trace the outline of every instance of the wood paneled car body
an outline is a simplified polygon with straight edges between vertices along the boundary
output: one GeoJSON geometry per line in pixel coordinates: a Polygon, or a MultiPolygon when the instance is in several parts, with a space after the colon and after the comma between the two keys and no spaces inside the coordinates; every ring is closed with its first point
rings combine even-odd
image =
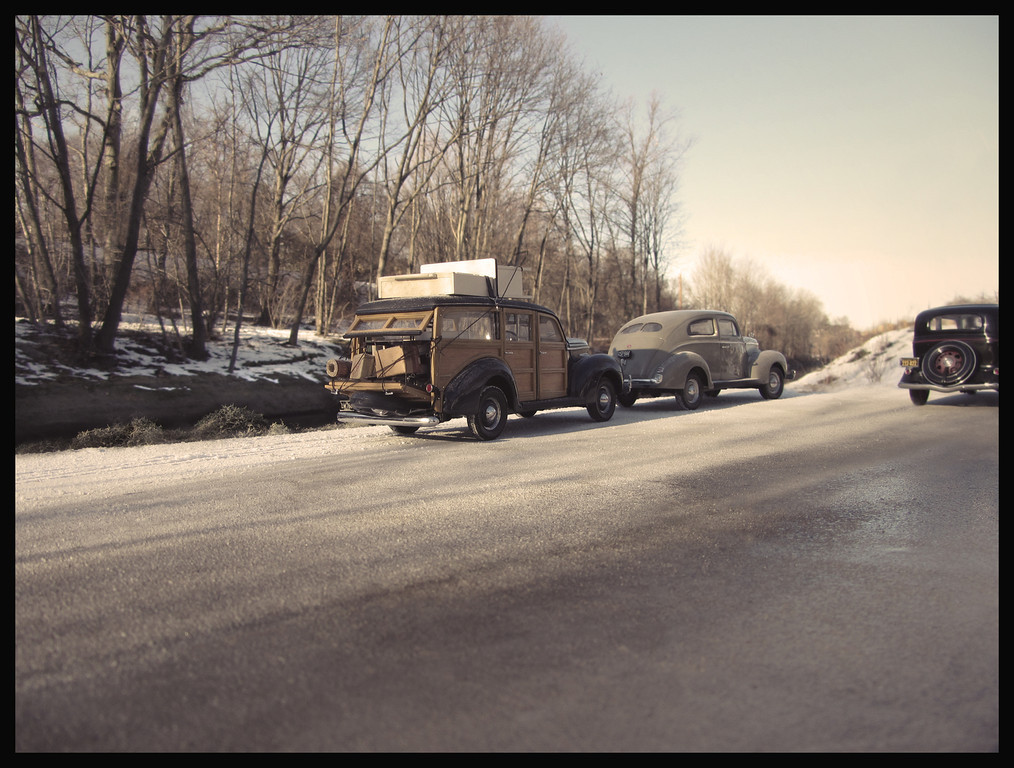
{"type": "Polygon", "coordinates": [[[900,359],[904,371],[898,387],[909,390],[911,401],[917,405],[925,405],[931,391],[946,393],[972,393],[983,390],[999,391],[999,304],[967,304],[928,309],[918,314],[914,323],[913,356],[900,359]]]}
{"type": "Polygon", "coordinates": [[[617,359],[623,372],[624,388],[619,398],[621,404],[631,406],[637,398],[674,395],[678,409],[697,409],[705,395],[716,396],[722,389],[741,388],[756,388],[765,399],[776,399],[782,394],[785,380],[793,377],[783,353],[769,350],[762,351],[755,339],[742,335],[738,322],[730,313],[711,310],[678,310],[650,314],[635,318],[621,327],[612,340],[609,353],[617,359]]]}
{"type": "Polygon", "coordinates": [[[349,343],[350,359],[327,361],[327,388],[340,398],[338,419],[388,425],[397,432],[408,433],[458,417],[466,417],[471,432],[481,440],[499,437],[511,412],[528,417],[542,410],[582,405],[596,422],[611,419],[621,384],[619,364],[607,354],[591,354],[586,341],[567,338],[556,314],[507,288],[507,281],[521,283],[520,269],[505,272],[492,259],[429,265],[431,272],[395,277],[380,285],[380,299],[361,305],[345,337],[349,343]]]}

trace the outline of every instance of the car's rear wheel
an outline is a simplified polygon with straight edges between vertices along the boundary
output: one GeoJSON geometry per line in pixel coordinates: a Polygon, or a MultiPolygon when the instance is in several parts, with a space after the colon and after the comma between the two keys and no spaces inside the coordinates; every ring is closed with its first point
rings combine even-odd
{"type": "Polygon", "coordinates": [[[676,405],[679,410],[694,410],[698,408],[703,400],[704,392],[704,388],[700,374],[693,372],[688,375],[683,389],[676,392],[675,397],[676,405]]]}
{"type": "Polygon", "coordinates": [[[503,393],[498,387],[492,386],[485,388],[480,395],[478,407],[475,414],[468,416],[468,424],[472,433],[481,440],[491,440],[497,438],[502,432],[505,426],[508,414],[506,398],[503,393]]]}
{"type": "Polygon", "coordinates": [[[776,399],[780,397],[784,388],[784,377],[780,368],[776,367],[772,367],[769,372],[767,380],[759,389],[761,396],[765,399],[776,399]]]}
{"type": "Polygon", "coordinates": [[[394,425],[390,425],[390,429],[397,434],[408,435],[414,434],[420,427],[414,426],[394,425]]]}
{"type": "Polygon", "coordinates": [[[976,356],[974,350],[966,343],[959,341],[948,341],[939,343],[923,356],[922,365],[922,372],[925,378],[932,383],[942,386],[954,386],[962,383],[968,379],[975,370],[976,362],[976,356]]]}
{"type": "Polygon", "coordinates": [[[918,390],[910,389],[909,394],[911,401],[914,405],[921,406],[927,403],[929,395],[929,390],[918,390]]]}
{"type": "Polygon", "coordinates": [[[593,420],[602,422],[607,421],[611,418],[615,410],[617,400],[616,395],[615,387],[611,381],[605,378],[599,380],[594,392],[594,400],[587,405],[588,412],[593,420]]]}

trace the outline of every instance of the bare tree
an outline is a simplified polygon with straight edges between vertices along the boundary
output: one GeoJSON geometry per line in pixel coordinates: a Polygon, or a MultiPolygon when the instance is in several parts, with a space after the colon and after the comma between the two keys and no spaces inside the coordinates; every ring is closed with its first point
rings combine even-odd
{"type": "Polygon", "coordinates": [[[16,287],[27,307],[34,307],[33,316],[41,318],[45,302],[41,300],[40,272],[50,295],[54,320],[59,327],[63,325],[60,303],[61,290],[43,229],[43,220],[40,208],[40,196],[42,187],[38,182],[40,176],[35,158],[30,109],[25,105],[20,73],[16,78],[15,97],[15,148],[16,152],[15,177],[15,202],[18,222],[26,243],[26,250],[31,257],[30,285],[24,285],[15,259],[16,287]]]}
{"type": "Polygon", "coordinates": [[[260,324],[277,326],[280,321],[276,311],[283,242],[287,229],[295,218],[303,214],[302,206],[309,196],[319,194],[319,179],[316,175],[326,156],[318,142],[328,113],[327,96],[327,73],[329,66],[329,47],[319,19],[317,25],[302,25],[298,46],[278,50],[247,67],[243,76],[236,78],[235,87],[244,115],[247,129],[257,145],[265,148],[273,182],[268,212],[268,231],[262,236],[267,245],[267,263],[260,278],[258,295],[260,324]]]}
{"type": "Polygon", "coordinates": [[[288,343],[297,344],[300,324],[319,259],[338,232],[338,253],[342,252],[348,236],[349,213],[356,191],[381,160],[379,156],[367,160],[363,156],[364,140],[384,83],[397,65],[397,50],[391,46],[395,20],[391,17],[382,18],[376,35],[368,41],[364,58],[360,58],[361,49],[351,44],[344,18],[336,19],[334,36],[336,84],[335,102],[333,107],[343,119],[341,125],[346,154],[337,171],[328,163],[326,189],[335,191],[338,206],[331,221],[326,214],[322,220],[321,236],[303,265],[303,277],[288,343]],[[339,234],[339,228],[343,223],[345,227],[339,234]]]}
{"type": "MultiPolygon", "coordinates": [[[[45,191],[38,185],[37,166],[30,160],[36,153],[26,145],[39,148],[26,121],[36,117],[41,119],[45,132],[44,140],[48,159],[54,167],[59,184],[58,197],[50,198],[61,210],[71,251],[78,299],[78,337],[83,350],[90,350],[93,344],[90,281],[85,259],[82,228],[89,215],[94,195],[96,175],[92,175],[80,198],[74,184],[71,152],[64,128],[64,110],[74,107],[63,99],[53,78],[56,70],[50,60],[51,54],[62,56],[51,33],[45,29],[41,17],[33,16],[16,18],[15,37],[20,87],[16,91],[16,113],[21,119],[16,129],[21,180],[26,189],[25,202],[31,205],[37,194],[45,191]],[[22,89],[30,89],[29,99],[22,89]]],[[[37,207],[29,217],[37,216],[37,207]]],[[[37,237],[39,229],[33,229],[37,237]]]]}
{"type": "Polygon", "coordinates": [[[397,88],[386,88],[386,94],[395,89],[401,100],[401,116],[392,114],[389,105],[383,110],[380,134],[380,155],[395,158],[393,163],[381,163],[386,199],[383,231],[376,272],[379,277],[386,272],[394,231],[416,198],[423,194],[448,149],[459,137],[455,126],[442,134],[432,119],[447,97],[446,84],[443,79],[452,43],[461,32],[460,19],[428,16],[400,31],[395,40],[398,47],[397,88]],[[400,121],[393,129],[388,122],[393,120],[400,121]],[[415,179],[414,186],[406,193],[411,179],[415,179]]]}
{"type": "Polygon", "coordinates": [[[649,270],[654,259],[656,266],[656,290],[659,290],[658,276],[662,262],[662,249],[674,204],[673,196],[678,187],[678,164],[686,147],[673,142],[668,135],[676,118],[675,113],[664,110],[657,94],[652,94],[648,101],[646,117],[643,121],[636,119],[633,110],[628,108],[624,126],[624,152],[622,156],[624,174],[621,196],[623,200],[629,257],[625,282],[631,295],[627,314],[634,314],[639,308],[642,313],[647,312],[649,270]]]}
{"type": "Polygon", "coordinates": [[[554,155],[556,187],[554,193],[560,201],[561,211],[560,218],[565,251],[565,280],[570,281],[572,249],[575,245],[581,250],[584,262],[583,308],[584,316],[583,332],[589,340],[594,337],[596,312],[598,302],[602,252],[608,238],[610,210],[615,203],[613,170],[615,166],[617,142],[609,111],[598,98],[593,79],[579,80],[579,91],[588,95],[576,101],[564,113],[554,155]]]}
{"type": "Polygon", "coordinates": [[[291,325],[292,344],[307,313],[314,311],[318,333],[327,332],[339,307],[359,300],[356,284],[421,261],[491,257],[528,267],[536,295],[589,337],[639,311],[663,307],[679,224],[679,160],[687,146],[672,138],[675,117],[653,99],[644,115],[616,117],[616,105],[537,16],[196,16],[95,15],[64,18],[27,16],[16,19],[16,208],[20,228],[15,277],[19,301],[33,313],[57,313],[62,293],[77,292],[80,332],[88,338],[99,315],[95,344],[111,351],[124,305],[154,289],[133,279],[138,253],[150,248],[158,307],[172,306],[193,330],[190,353],[198,357],[220,311],[223,332],[237,300],[258,310],[262,322],[291,325]]]}
{"type": "Polygon", "coordinates": [[[153,29],[143,16],[135,20],[134,36],[128,45],[138,64],[140,108],[140,114],[136,136],[132,150],[135,164],[129,206],[125,218],[125,230],[103,322],[96,336],[96,345],[103,352],[113,352],[117,333],[137,251],[144,206],[156,167],[161,162],[164,143],[171,123],[168,115],[162,121],[156,131],[152,133],[158,106],[167,77],[166,61],[177,22],[170,18],[162,19],[158,29],[153,29]]]}
{"type": "MultiPolygon", "coordinates": [[[[777,348],[791,358],[806,358],[820,353],[819,337],[832,328],[818,299],[808,291],[791,289],[770,278],[763,267],[748,259],[734,259],[725,251],[712,247],[702,255],[691,280],[691,300],[695,307],[728,311],[736,316],[745,335],[755,336],[764,348],[777,348]]],[[[833,337],[840,338],[841,334],[836,330],[828,333],[825,341],[833,337]]]]}

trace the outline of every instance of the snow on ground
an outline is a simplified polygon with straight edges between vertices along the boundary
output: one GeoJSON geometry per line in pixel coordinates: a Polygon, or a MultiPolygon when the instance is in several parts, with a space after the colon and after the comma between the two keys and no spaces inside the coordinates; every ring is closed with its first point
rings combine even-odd
{"type": "Polygon", "coordinates": [[[808,393],[833,391],[856,386],[884,385],[896,388],[901,376],[900,358],[912,355],[913,328],[907,328],[889,331],[874,337],[831,362],[820,370],[809,373],[786,385],[789,390],[808,393]]]}
{"type": "MultiPolygon", "coordinates": [[[[39,343],[39,331],[30,323],[21,319],[15,320],[15,384],[31,385],[66,377],[92,380],[107,380],[114,376],[191,376],[209,373],[227,375],[233,344],[233,331],[231,327],[220,338],[208,342],[209,359],[202,361],[183,359],[150,345],[145,337],[131,333],[136,331],[157,337],[161,335],[160,325],[151,316],[129,316],[120,325],[121,333],[116,345],[116,366],[111,370],[94,367],[71,366],[58,355],[31,354],[30,347],[39,343]]],[[[339,345],[337,337],[326,339],[319,337],[312,330],[300,329],[297,347],[288,346],[289,329],[276,330],[250,325],[241,327],[237,364],[233,376],[250,381],[264,380],[276,383],[281,376],[296,377],[318,382],[322,380],[327,359],[338,355],[339,345]]]]}

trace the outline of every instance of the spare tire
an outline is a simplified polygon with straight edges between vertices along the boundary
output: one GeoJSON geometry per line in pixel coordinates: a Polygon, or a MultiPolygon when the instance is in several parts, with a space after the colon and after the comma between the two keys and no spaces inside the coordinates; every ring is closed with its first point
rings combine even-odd
{"type": "Polygon", "coordinates": [[[961,384],[968,379],[975,370],[977,362],[974,350],[967,344],[960,341],[950,340],[939,343],[923,356],[921,366],[923,375],[927,381],[940,386],[953,386],[961,384]]]}
{"type": "Polygon", "coordinates": [[[347,360],[329,359],[326,364],[326,372],[329,378],[348,378],[351,372],[351,362],[347,360]]]}

